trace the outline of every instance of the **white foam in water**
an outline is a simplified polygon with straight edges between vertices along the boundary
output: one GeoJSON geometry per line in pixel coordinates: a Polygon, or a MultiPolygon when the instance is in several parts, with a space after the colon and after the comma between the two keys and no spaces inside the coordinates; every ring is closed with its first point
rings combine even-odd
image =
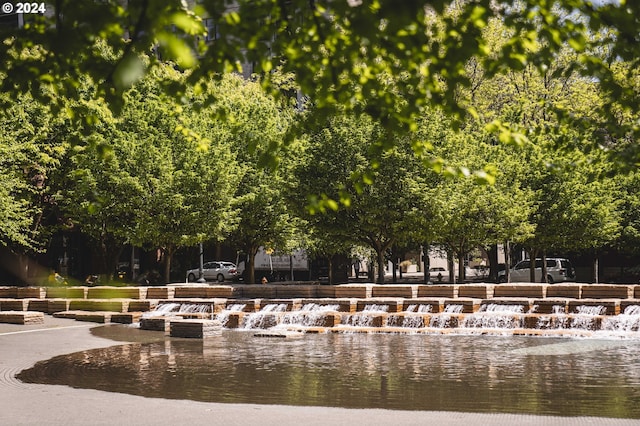
{"type": "Polygon", "coordinates": [[[216,315],[216,319],[218,319],[223,327],[227,325],[231,313],[243,312],[246,307],[246,304],[232,304],[227,306],[224,310],[220,312],[216,315]]]}
{"type": "Polygon", "coordinates": [[[152,311],[143,314],[143,318],[162,316],[179,316],[180,314],[191,313],[211,313],[211,308],[209,304],[187,303],[178,303],[172,302],[170,303],[164,303],[159,305],[152,311]]]}
{"type": "MultiPolygon", "coordinates": [[[[285,303],[282,304],[268,304],[261,308],[259,312],[249,314],[244,317],[244,323],[242,328],[247,329],[261,329],[268,328],[277,324],[271,324],[271,319],[275,317],[268,314],[274,314],[286,312],[288,305],[285,303]],[[270,321],[266,321],[268,317],[270,321]]],[[[280,320],[278,315],[275,316],[277,322],[281,321],[280,320]]]]}
{"type": "Polygon", "coordinates": [[[640,331],[640,305],[630,305],[625,308],[624,313],[614,317],[609,318],[609,317],[603,319],[601,328],[606,331],[623,332],[636,332],[640,331]]]}
{"type": "Polygon", "coordinates": [[[282,324],[295,325],[305,327],[321,326],[324,322],[325,314],[338,311],[340,306],[336,304],[324,305],[313,303],[307,303],[299,311],[289,312],[284,315],[282,320],[282,324]]]}
{"type": "Polygon", "coordinates": [[[600,305],[592,306],[581,305],[576,307],[576,310],[578,314],[589,315],[595,316],[596,315],[604,315],[606,312],[606,307],[600,305]]]}
{"type": "Polygon", "coordinates": [[[507,304],[498,304],[490,303],[481,305],[478,312],[501,313],[524,313],[524,306],[515,304],[511,305],[507,304]]]}
{"type": "Polygon", "coordinates": [[[381,313],[388,312],[388,306],[386,305],[369,304],[364,307],[362,311],[353,315],[347,317],[342,323],[356,327],[371,327],[373,323],[375,317],[375,313],[381,313]]]}

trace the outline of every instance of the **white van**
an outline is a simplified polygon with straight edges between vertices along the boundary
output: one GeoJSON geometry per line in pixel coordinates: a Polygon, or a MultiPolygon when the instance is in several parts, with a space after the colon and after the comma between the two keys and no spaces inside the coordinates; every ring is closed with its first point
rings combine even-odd
{"type": "MultiPolygon", "coordinates": [[[[550,283],[571,281],[575,281],[575,270],[569,260],[562,258],[546,258],[547,276],[547,282],[550,283]]],[[[531,260],[524,260],[517,263],[510,271],[510,276],[511,282],[530,282],[530,274],[531,260]]],[[[535,282],[542,282],[542,259],[535,259],[535,282]]],[[[498,272],[498,283],[506,283],[506,278],[505,271],[498,272]]]]}

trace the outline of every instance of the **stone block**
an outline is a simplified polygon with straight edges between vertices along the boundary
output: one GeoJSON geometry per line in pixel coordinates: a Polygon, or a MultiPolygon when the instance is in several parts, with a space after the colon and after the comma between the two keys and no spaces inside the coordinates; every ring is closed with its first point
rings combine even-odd
{"type": "Polygon", "coordinates": [[[525,283],[521,284],[502,284],[494,286],[493,297],[518,297],[541,298],[546,297],[546,291],[549,284],[532,284],[525,283]]]}
{"type": "Polygon", "coordinates": [[[77,321],[92,322],[106,324],[110,323],[113,312],[97,312],[99,311],[87,312],[84,311],[76,313],[75,318],[77,321]]]}
{"type": "Polygon", "coordinates": [[[18,287],[2,286],[4,287],[0,287],[0,298],[17,298],[18,296],[18,287]]]}
{"type": "Polygon", "coordinates": [[[547,286],[547,291],[546,298],[573,298],[577,299],[581,297],[581,292],[582,284],[555,284],[547,286]]]}
{"type": "Polygon", "coordinates": [[[25,299],[10,299],[4,298],[6,299],[0,299],[0,311],[27,311],[28,309],[29,300],[25,299]]]}
{"type": "Polygon", "coordinates": [[[208,286],[196,285],[192,285],[190,286],[180,286],[174,288],[174,297],[179,299],[186,298],[190,299],[193,298],[200,298],[204,299],[208,298],[208,286]]]}
{"type": "Polygon", "coordinates": [[[47,313],[49,312],[49,300],[47,299],[29,299],[28,302],[28,310],[31,311],[47,313]]]}
{"type": "Polygon", "coordinates": [[[111,323],[129,324],[138,323],[142,316],[142,312],[129,312],[125,313],[111,313],[111,323]]]}
{"type": "Polygon", "coordinates": [[[140,329],[143,330],[156,331],[169,332],[169,327],[170,319],[163,317],[149,317],[145,318],[143,316],[140,320],[140,329]]]}
{"type": "Polygon", "coordinates": [[[89,299],[135,299],[139,300],[147,298],[147,287],[122,287],[100,286],[88,288],[87,297],[89,299]]]}
{"type": "Polygon", "coordinates": [[[535,299],[532,304],[532,313],[545,314],[556,314],[567,313],[568,309],[568,299],[550,298],[543,299],[535,299]]]}
{"type": "Polygon", "coordinates": [[[46,288],[42,287],[17,287],[17,298],[25,298],[44,299],[46,296],[46,288]]]}
{"type": "Polygon", "coordinates": [[[316,297],[318,285],[305,285],[298,284],[294,285],[276,285],[276,297],[281,298],[307,298],[316,297]]]}
{"type": "Polygon", "coordinates": [[[480,307],[481,300],[472,298],[459,298],[457,299],[448,299],[443,302],[444,308],[443,313],[462,313],[473,313],[478,311],[480,307]]]}
{"type": "Polygon", "coordinates": [[[335,286],[331,285],[319,285],[317,289],[316,290],[316,296],[319,298],[334,298],[336,297],[335,292],[335,286]]]}
{"type": "Polygon", "coordinates": [[[417,296],[417,287],[414,292],[414,287],[409,285],[376,285],[372,287],[372,297],[391,297],[412,298],[417,296]]]}
{"type": "Polygon", "coordinates": [[[220,322],[215,320],[170,320],[170,337],[195,338],[205,338],[216,334],[220,332],[221,328],[220,322]]]}
{"type": "Polygon", "coordinates": [[[271,299],[276,298],[276,288],[270,284],[264,285],[258,284],[260,285],[247,285],[242,287],[243,291],[243,298],[262,298],[271,299]]]}
{"type": "Polygon", "coordinates": [[[493,297],[494,285],[488,284],[460,284],[458,290],[458,298],[475,298],[484,299],[493,297]]]}
{"type": "Polygon", "coordinates": [[[122,312],[127,312],[129,301],[127,300],[105,299],[87,299],[81,300],[75,299],[70,301],[69,310],[75,310],[90,311],[94,312],[99,311],[122,312]]]}
{"type": "Polygon", "coordinates": [[[68,311],[69,309],[70,304],[70,300],[66,299],[48,299],[48,309],[47,313],[49,314],[53,314],[57,312],[68,311]]]}
{"type": "Polygon", "coordinates": [[[129,312],[147,312],[153,310],[157,306],[157,302],[150,300],[130,300],[128,303],[128,308],[127,308],[129,312]]]}
{"type": "Polygon", "coordinates": [[[457,298],[459,294],[459,285],[419,285],[417,291],[417,297],[438,297],[453,298],[457,298]]]}
{"type": "Polygon", "coordinates": [[[49,299],[59,298],[63,299],[84,299],[87,297],[88,289],[87,287],[48,287],[46,290],[46,297],[49,299]]]}
{"type": "Polygon", "coordinates": [[[341,285],[334,286],[335,294],[335,298],[371,298],[372,292],[373,284],[345,284],[341,285]]]}
{"type": "Polygon", "coordinates": [[[633,286],[629,285],[618,285],[596,284],[592,284],[590,285],[583,285],[581,297],[584,299],[611,299],[615,298],[620,299],[624,299],[633,298],[633,286]]]}
{"type": "Polygon", "coordinates": [[[173,299],[175,296],[175,288],[171,287],[147,287],[147,299],[173,299]]]}
{"type": "Polygon", "coordinates": [[[207,298],[229,298],[233,297],[233,287],[229,286],[219,285],[213,285],[215,286],[205,287],[206,291],[205,293],[207,298]]]}
{"type": "Polygon", "coordinates": [[[0,323],[5,323],[25,325],[36,324],[40,324],[44,323],[44,314],[41,312],[19,311],[4,311],[0,313],[0,323]]]}

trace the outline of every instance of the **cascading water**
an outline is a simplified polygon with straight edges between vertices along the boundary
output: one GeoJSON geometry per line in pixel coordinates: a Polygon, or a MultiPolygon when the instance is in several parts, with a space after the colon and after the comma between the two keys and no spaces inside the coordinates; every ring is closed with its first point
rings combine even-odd
{"type": "Polygon", "coordinates": [[[282,325],[294,325],[304,327],[308,327],[321,326],[324,322],[325,317],[327,313],[336,312],[339,310],[340,306],[336,304],[322,305],[314,303],[307,303],[299,311],[291,312],[287,312],[282,318],[282,325]]]}
{"type": "Polygon", "coordinates": [[[636,332],[640,331],[640,305],[630,305],[625,308],[623,313],[615,317],[609,318],[604,318],[601,326],[602,330],[617,332],[636,332]]]}
{"type": "Polygon", "coordinates": [[[491,303],[481,305],[478,312],[465,317],[461,323],[461,327],[466,328],[487,328],[510,329],[522,327],[522,315],[524,312],[524,307],[520,305],[500,304],[491,303]]]}
{"type": "Polygon", "coordinates": [[[450,326],[453,319],[457,314],[461,314],[464,310],[464,306],[455,304],[449,304],[445,306],[444,311],[440,314],[435,315],[431,318],[429,326],[435,328],[447,328],[450,326]]]}
{"type": "Polygon", "coordinates": [[[592,330],[596,329],[595,322],[596,317],[606,314],[606,306],[597,305],[593,306],[582,305],[576,307],[576,314],[571,316],[568,328],[579,330],[592,330]]]}
{"type": "Polygon", "coordinates": [[[245,316],[242,328],[247,329],[264,329],[273,327],[279,323],[280,321],[281,314],[287,311],[288,304],[285,303],[281,304],[267,304],[258,312],[251,313],[245,316]]]}
{"type": "Polygon", "coordinates": [[[216,315],[216,319],[218,319],[224,328],[228,323],[230,314],[234,313],[243,312],[246,307],[246,304],[229,304],[224,310],[220,312],[216,315]]]}
{"type": "Polygon", "coordinates": [[[173,302],[169,303],[161,303],[152,311],[143,314],[143,318],[157,317],[162,316],[179,316],[183,314],[211,314],[212,309],[209,304],[187,303],[178,303],[173,302]]]}
{"type": "Polygon", "coordinates": [[[384,313],[388,312],[388,305],[367,304],[363,310],[353,315],[348,316],[344,319],[343,324],[352,326],[357,327],[372,327],[376,314],[384,313]]]}

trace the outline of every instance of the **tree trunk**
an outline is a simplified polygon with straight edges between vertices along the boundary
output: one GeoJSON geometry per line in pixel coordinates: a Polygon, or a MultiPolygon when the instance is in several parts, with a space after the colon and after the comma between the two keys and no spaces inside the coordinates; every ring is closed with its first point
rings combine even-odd
{"type": "Polygon", "coordinates": [[[456,283],[455,274],[455,268],[453,255],[450,251],[447,254],[447,260],[449,275],[449,282],[454,284],[456,283]]]}
{"type": "Polygon", "coordinates": [[[466,277],[465,274],[465,266],[464,255],[461,249],[458,256],[458,282],[463,283],[466,277]]]}
{"type": "Polygon", "coordinates": [[[429,249],[429,245],[427,242],[424,246],[423,251],[423,255],[424,283],[428,285],[430,278],[430,266],[429,249]]]}
{"type": "Polygon", "coordinates": [[[329,285],[333,285],[334,284],[333,273],[333,255],[332,257],[331,255],[327,257],[328,263],[328,279],[329,285]]]}
{"type": "Polygon", "coordinates": [[[397,260],[394,255],[393,259],[392,264],[393,271],[392,272],[392,282],[395,283],[397,282],[397,269],[399,264],[398,264],[397,260]]]}
{"type": "Polygon", "coordinates": [[[255,246],[250,246],[248,251],[247,268],[248,274],[247,278],[248,284],[256,284],[255,275],[255,257],[259,248],[255,246]]]}
{"type": "Polygon", "coordinates": [[[543,251],[542,256],[542,260],[541,271],[542,275],[541,280],[542,283],[548,283],[548,277],[546,261],[546,252],[543,251]]]}
{"type": "Polygon", "coordinates": [[[171,271],[171,265],[172,259],[175,249],[172,247],[166,247],[164,250],[164,277],[165,283],[170,283],[171,281],[170,273],[171,271]]]}
{"type": "Polygon", "coordinates": [[[511,264],[511,254],[510,241],[506,239],[504,248],[505,256],[505,278],[507,283],[511,282],[510,272],[511,264]]]}
{"type": "Polygon", "coordinates": [[[594,253],[592,269],[592,279],[595,284],[599,284],[599,260],[598,255],[596,250],[594,253]]]}
{"type": "Polygon", "coordinates": [[[529,267],[530,275],[530,280],[531,284],[536,282],[535,275],[535,267],[537,251],[536,249],[532,249],[529,251],[530,265],[530,269],[529,267]]]}
{"type": "Polygon", "coordinates": [[[378,278],[377,280],[378,284],[384,284],[385,280],[384,256],[384,254],[385,250],[381,249],[383,248],[379,246],[376,248],[377,254],[378,274],[378,278]]]}

